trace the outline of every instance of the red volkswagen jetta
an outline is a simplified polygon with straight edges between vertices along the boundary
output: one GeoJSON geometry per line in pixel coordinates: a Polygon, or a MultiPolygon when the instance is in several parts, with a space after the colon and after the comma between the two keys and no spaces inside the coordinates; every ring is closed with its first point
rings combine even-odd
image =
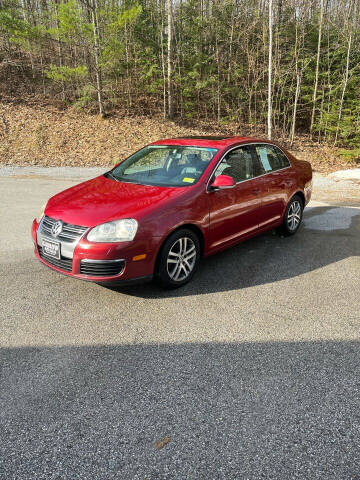
{"type": "Polygon", "coordinates": [[[233,137],[186,137],[157,141],[140,150],[103,175],[70,188],[50,198],[39,217],[33,221],[32,234],[37,258],[50,268],[73,277],[105,284],[130,282],[155,278],[165,287],[178,287],[189,281],[197,269],[200,259],[267,230],[279,227],[285,235],[293,235],[301,223],[304,206],[310,201],[312,182],[312,169],[308,162],[297,160],[282,148],[270,141],[251,138],[233,137]]]}

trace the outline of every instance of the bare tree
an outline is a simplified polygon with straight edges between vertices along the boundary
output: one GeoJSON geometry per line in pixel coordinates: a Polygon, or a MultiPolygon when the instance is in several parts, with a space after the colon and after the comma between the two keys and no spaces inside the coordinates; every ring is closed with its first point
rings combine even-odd
{"type": "Polygon", "coordinates": [[[272,0],[269,0],[269,14],[268,18],[269,24],[269,36],[268,59],[268,103],[267,126],[267,130],[268,138],[271,139],[272,137],[272,58],[273,36],[273,4],[272,0]]]}
{"type": "MultiPolygon", "coordinates": [[[[290,139],[291,145],[293,144],[295,135],[296,127],[297,107],[300,94],[301,83],[302,79],[302,70],[299,66],[299,33],[298,22],[295,15],[295,50],[294,54],[295,60],[296,82],[296,88],[293,109],[291,127],[290,135],[290,139]]],[[[304,30],[302,30],[302,34],[304,34],[304,30]]]]}
{"type": "Polygon", "coordinates": [[[105,111],[103,102],[102,79],[101,72],[101,68],[99,62],[100,49],[99,38],[98,13],[98,9],[97,0],[92,0],[92,5],[91,11],[93,28],[94,48],[94,54],[95,70],[96,78],[97,92],[99,112],[102,117],[106,116],[105,115],[105,111]]]}
{"type": "MultiPolygon", "coordinates": [[[[29,57],[32,71],[33,79],[35,74],[34,69],[34,63],[32,51],[32,48],[30,40],[28,39],[27,41],[29,57]]],[[[22,12],[22,14],[24,22],[28,23],[28,14],[27,7],[25,3],[25,0],[21,0],[22,12]]]]}
{"type": "Polygon", "coordinates": [[[168,31],[168,46],[167,50],[168,82],[168,118],[172,120],[174,116],[173,93],[173,71],[172,73],[173,63],[172,55],[173,51],[173,17],[172,4],[172,0],[167,0],[167,7],[168,25],[167,23],[168,31]]]}
{"type": "Polygon", "coordinates": [[[164,39],[163,41],[164,33],[164,24],[163,9],[161,12],[161,29],[160,34],[161,56],[161,67],[163,79],[163,115],[165,119],[167,116],[166,92],[166,69],[165,64],[164,43],[164,39]]]}
{"type": "MultiPolygon", "coordinates": [[[[63,67],[63,55],[62,44],[59,33],[57,35],[57,44],[58,52],[59,68],[63,67]]],[[[54,6],[56,13],[55,18],[55,22],[58,33],[60,29],[59,16],[59,7],[58,0],[54,1],[54,6]]],[[[63,80],[61,80],[62,98],[64,102],[66,98],[65,89],[65,84],[63,80]]]]}
{"type": "Polygon", "coordinates": [[[322,30],[323,24],[324,4],[324,0],[320,0],[320,7],[319,30],[318,37],[317,56],[315,74],[315,81],[313,93],[313,102],[310,128],[310,132],[312,135],[315,118],[316,103],[317,95],[318,84],[319,72],[320,54],[321,50],[322,30]]]}
{"type": "MultiPolygon", "coordinates": [[[[340,124],[342,116],[343,107],[345,94],[348,83],[349,75],[350,54],[352,42],[352,37],[353,33],[352,29],[352,25],[349,25],[349,34],[348,39],[347,52],[345,72],[343,85],[340,103],[336,131],[334,145],[336,145],[338,138],[340,128],[340,124]]],[[[349,10],[349,14],[348,25],[350,22],[350,18],[352,10],[352,6],[350,3],[349,10]]]]}

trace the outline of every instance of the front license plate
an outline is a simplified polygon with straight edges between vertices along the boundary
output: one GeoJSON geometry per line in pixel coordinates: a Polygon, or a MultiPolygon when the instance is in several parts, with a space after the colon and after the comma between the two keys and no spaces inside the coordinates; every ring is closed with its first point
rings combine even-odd
{"type": "Polygon", "coordinates": [[[50,256],[54,258],[60,259],[60,243],[47,240],[43,239],[42,242],[43,254],[50,256]]]}

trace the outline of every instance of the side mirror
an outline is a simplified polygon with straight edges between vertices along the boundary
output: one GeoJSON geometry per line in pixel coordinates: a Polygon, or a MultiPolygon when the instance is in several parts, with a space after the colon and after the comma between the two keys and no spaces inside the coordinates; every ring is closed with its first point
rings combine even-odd
{"type": "Polygon", "coordinates": [[[236,183],[233,177],[226,175],[218,175],[215,179],[211,185],[211,188],[215,190],[220,189],[233,188],[236,184],[236,183]]]}

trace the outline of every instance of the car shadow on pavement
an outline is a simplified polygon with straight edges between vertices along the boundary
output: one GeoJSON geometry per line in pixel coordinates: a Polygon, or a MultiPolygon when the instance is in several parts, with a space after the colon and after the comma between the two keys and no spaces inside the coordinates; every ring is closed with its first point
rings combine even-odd
{"type": "Polygon", "coordinates": [[[360,343],[356,341],[320,341],[315,342],[211,343],[180,344],[1,348],[0,477],[6,479],[144,479],[264,479],[359,479],[360,453],[358,446],[360,431],[359,395],[360,343]]]}
{"type": "Polygon", "coordinates": [[[203,261],[198,272],[190,283],[176,290],[165,290],[153,283],[123,287],[110,288],[125,294],[145,298],[152,298],[179,297],[239,289],[289,279],[342,260],[352,256],[360,256],[360,208],[346,207],[321,206],[305,209],[303,225],[294,237],[282,237],[274,231],[256,237],[208,258],[203,261]]]}

